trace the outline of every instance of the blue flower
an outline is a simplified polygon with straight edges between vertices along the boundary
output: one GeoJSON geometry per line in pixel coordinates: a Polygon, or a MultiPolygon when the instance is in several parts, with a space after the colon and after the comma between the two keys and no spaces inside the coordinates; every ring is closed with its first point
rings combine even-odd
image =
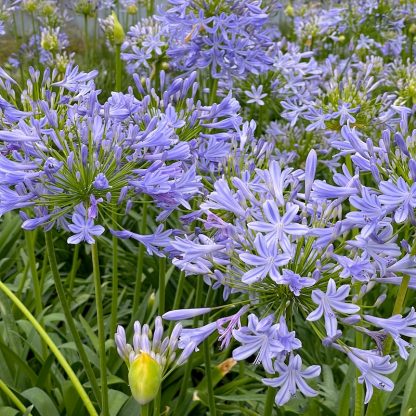
{"type": "Polygon", "coordinates": [[[308,226],[293,222],[299,210],[299,206],[288,203],[286,206],[286,211],[281,217],[277,204],[272,200],[267,200],[263,205],[263,211],[267,221],[255,221],[248,223],[248,227],[256,231],[266,233],[266,242],[269,244],[279,244],[283,251],[290,253],[292,252],[291,242],[288,236],[289,235],[299,236],[304,235],[308,232],[308,226]]]}
{"type": "Polygon", "coordinates": [[[399,348],[400,356],[404,359],[408,358],[409,354],[406,349],[412,346],[399,336],[402,335],[413,338],[416,337],[416,327],[415,329],[416,322],[415,309],[412,307],[406,318],[399,314],[398,314],[386,319],[372,316],[370,315],[364,315],[364,318],[369,322],[378,327],[382,328],[386,333],[391,335],[399,348]]]}
{"type": "Polygon", "coordinates": [[[260,85],[257,89],[253,84],[251,87],[251,91],[244,91],[244,93],[250,98],[247,101],[248,104],[254,103],[260,106],[262,106],[265,104],[263,100],[262,99],[268,95],[266,93],[262,93],[263,89],[263,85],[260,85]]]}
{"type": "Polygon", "coordinates": [[[68,224],[68,227],[71,232],[75,234],[71,236],[66,240],[70,244],[78,244],[84,241],[89,244],[94,244],[95,240],[93,236],[98,236],[102,234],[105,230],[103,226],[99,225],[94,225],[94,221],[90,218],[88,218],[87,213],[83,204],[79,204],[75,209],[74,213],[72,216],[72,224],[68,224]]]}
{"type": "Polygon", "coordinates": [[[102,190],[110,188],[109,182],[104,173],[99,173],[95,178],[91,185],[95,186],[93,187],[99,190],[102,190]]]}
{"type": "Polygon", "coordinates": [[[246,272],[242,277],[242,281],[247,284],[249,284],[263,280],[268,276],[275,281],[278,282],[280,277],[279,267],[285,265],[290,261],[291,257],[288,253],[279,253],[277,245],[273,242],[267,244],[265,237],[259,233],[254,242],[255,249],[259,255],[255,255],[250,253],[241,253],[239,256],[241,260],[245,263],[256,267],[246,272]]]}
{"type": "Polygon", "coordinates": [[[309,321],[315,321],[319,319],[324,315],[326,332],[329,337],[334,337],[337,332],[337,318],[334,310],[344,314],[354,314],[360,310],[359,306],[344,302],[346,298],[349,294],[350,290],[350,285],[343,285],[337,289],[334,279],[329,279],[326,293],[325,293],[319,289],[313,290],[312,297],[313,302],[318,305],[318,308],[309,314],[306,319],[309,321]]]}
{"type": "Polygon", "coordinates": [[[384,391],[392,391],[394,387],[394,383],[388,378],[383,375],[393,373],[397,367],[397,362],[390,363],[390,355],[380,356],[377,352],[364,350],[356,348],[351,348],[347,355],[354,364],[360,371],[362,375],[357,379],[361,384],[365,382],[366,388],[365,403],[369,402],[373,394],[373,386],[384,391]]]}
{"type": "Polygon", "coordinates": [[[284,269],[282,274],[280,278],[275,281],[278,283],[287,285],[292,292],[293,292],[295,296],[299,296],[301,289],[315,285],[315,280],[311,278],[306,277],[302,277],[298,274],[288,269],[284,269]]]}
{"type": "Polygon", "coordinates": [[[260,321],[254,314],[250,314],[248,318],[248,326],[233,331],[233,337],[243,345],[233,350],[233,358],[238,361],[243,360],[256,353],[257,354],[253,364],[262,364],[265,370],[270,373],[274,372],[272,362],[272,358],[276,357],[280,351],[278,347],[277,338],[277,334],[278,324],[273,325],[274,315],[270,315],[260,321]]]}
{"type": "Polygon", "coordinates": [[[300,356],[291,354],[289,358],[288,364],[276,361],[275,366],[276,371],[279,372],[279,377],[275,378],[268,378],[262,379],[262,382],[268,386],[280,388],[275,398],[276,405],[281,406],[288,402],[296,393],[298,389],[304,396],[313,397],[319,394],[307,384],[304,379],[319,377],[321,370],[320,366],[314,365],[302,370],[302,360],[300,356]]]}
{"type": "Polygon", "coordinates": [[[379,197],[379,201],[390,211],[394,212],[394,218],[397,223],[401,223],[410,218],[414,220],[414,209],[416,206],[416,183],[414,183],[410,186],[406,183],[402,177],[399,177],[396,184],[390,181],[384,181],[380,182],[379,187],[382,193],[379,197]]]}
{"type": "Polygon", "coordinates": [[[79,72],[78,66],[73,67],[70,65],[68,65],[63,80],[55,83],[51,85],[62,87],[72,92],[78,91],[85,87],[88,82],[93,80],[98,74],[98,70],[94,70],[87,73],[83,72],[79,72]]]}

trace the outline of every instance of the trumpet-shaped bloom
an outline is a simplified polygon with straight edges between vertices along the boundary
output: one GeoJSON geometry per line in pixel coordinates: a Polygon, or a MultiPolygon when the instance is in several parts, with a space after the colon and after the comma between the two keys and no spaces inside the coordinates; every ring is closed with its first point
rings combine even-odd
{"type": "Polygon", "coordinates": [[[361,376],[357,379],[361,384],[365,382],[366,388],[365,403],[369,402],[373,394],[373,387],[386,391],[392,391],[394,387],[394,383],[387,377],[382,374],[389,374],[395,371],[397,367],[397,362],[390,363],[390,356],[381,356],[376,352],[363,350],[356,348],[351,348],[349,353],[347,354],[356,367],[360,370],[361,376]]]}
{"type": "Polygon", "coordinates": [[[258,256],[250,253],[242,253],[239,255],[241,260],[247,264],[254,266],[254,268],[246,272],[242,277],[242,282],[249,284],[263,280],[268,276],[272,279],[277,282],[280,277],[279,267],[288,263],[291,258],[289,254],[279,252],[277,245],[271,242],[271,244],[267,244],[266,239],[263,235],[258,234],[254,242],[254,243],[258,256]]]}
{"type": "Polygon", "coordinates": [[[326,332],[329,337],[334,337],[337,332],[337,318],[334,310],[345,314],[353,314],[359,311],[360,307],[344,301],[350,293],[350,285],[343,285],[337,289],[334,279],[329,279],[326,293],[319,289],[313,290],[312,297],[313,302],[318,305],[318,308],[309,314],[306,319],[309,321],[315,321],[319,319],[324,315],[326,332]]]}
{"type": "Polygon", "coordinates": [[[400,337],[400,335],[411,337],[416,337],[416,314],[413,306],[407,316],[403,316],[398,314],[386,319],[372,316],[370,315],[364,315],[364,318],[369,322],[378,327],[382,328],[386,333],[391,335],[399,348],[400,356],[404,359],[408,358],[409,354],[406,348],[410,347],[411,345],[400,337]]]}
{"type": "Polygon", "coordinates": [[[263,210],[267,221],[255,221],[248,223],[248,227],[256,231],[266,233],[266,242],[269,244],[279,244],[282,249],[287,253],[291,253],[291,243],[289,237],[289,235],[299,236],[304,235],[308,232],[308,227],[304,225],[294,222],[294,220],[299,210],[299,206],[292,204],[287,204],[285,213],[282,216],[277,205],[273,200],[267,200],[263,205],[263,210]]]}
{"type": "Polygon", "coordinates": [[[262,364],[265,370],[270,373],[274,373],[272,362],[272,358],[277,356],[280,351],[279,350],[277,342],[277,333],[278,325],[273,323],[274,319],[274,315],[270,315],[260,321],[254,314],[250,314],[248,318],[248,326],[233,331],[233,337],[243,345],[236,348],[233,352],[233,358],[238,361],[243,360],[252,355],[257,353],[254,364],[262,364]]]}
{"type": "Polygon", "coordinates": [[[88,217],[87,212],[83,204],[79,204],[76,208],[74,213],[72,217],[72,224],[68,225],[69,230],[74,234],[67,239],[68,244],[78,244],[84,241],[89,244],[94,244],[95,242],[94,236],[98,236],[102,234],[105,230],[103,226],[99,225],[94,225],[94,220],[88,217]]]}
{"type": "Polygon", "coordinates": [[[276,371],[279,373],[279,377],[273,378],[262,379],[262,382],[268,386],[275,387],[280,387],[275,398],[276,405],[281,406],[288,402],[296,393],[299,390],[304,396],[311,397],[317,396],[318,392],[313,389],[303,380],[317,377],[320,375],[321,369],[319,365],[314,365],[302,370],[302,360],[300,356],[291,354],[289,358],[288,364],[276,361],[274,366],[276,371]]]}

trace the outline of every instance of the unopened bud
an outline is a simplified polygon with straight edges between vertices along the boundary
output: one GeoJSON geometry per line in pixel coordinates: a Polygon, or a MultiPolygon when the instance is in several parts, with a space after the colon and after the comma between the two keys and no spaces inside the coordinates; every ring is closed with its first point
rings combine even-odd
{"type": "Polygon", "coordinates": [[[114,44],[116,45],[120,45],[124,42],[125,36],[124,30],[118,19],[118,18],[115,12],[113,10],[112,15],[112,16],[114,20],[113,32],[114,40],[114,44]]]}
{"type": "Polygon", "coordinates": [[[130,388],[133,396],[136,401],[142,405],[149,403],[155,398],[159,390],[162,380],[162,367],[157,361],[148,354],[142,351],[133,362],[130,367],[128,376],[130,388]]]}

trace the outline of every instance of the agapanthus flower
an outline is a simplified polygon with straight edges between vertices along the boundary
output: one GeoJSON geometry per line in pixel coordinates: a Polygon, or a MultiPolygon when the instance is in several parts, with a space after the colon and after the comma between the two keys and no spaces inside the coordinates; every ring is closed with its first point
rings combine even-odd
{"type": "Polygon", "coordinates": [[[102,225],[94,225],[94,219],[88,218],[86,208],[81,204],[75,207],[75,211],[72,217],[72,223],[68,223],[68,228],[74,235],[68,238],[67,242],[70,244],[78,244],[83,241],[89,244],[95,244],[94,236],[98,236],[104,233],[105,229],[102,225]]]}
{"type": "Polygon", "coordinates": [[[262,379],[262,382],[267,385],[273,387],[279,387],[279,390],[275,398],[276,405],[281,406],[288,402],[296,393],[299,390],[304,396],[311,397],[317,396],[318,392],[313,389],[303,380],[318,377],[320,374],[321,370],[320,366],[314,365],[302,370],[302,358],[298,355],[290,354],[288,364],[276,361],[274,366],[276,371],[279,373],[279,377],[275,378],[266,378],[262,379]]]}
{"type": "Polygon", "coordinates": [[[239,77],[249,73],[259,73],[270,67],[273,61],[267,54],[267,49],[272,43],[265,26],[269,16],[261,6],[250,1],[231,1],[223,2],[214,7],[208,3],[201,3],[193,1],[185,2],[181,5],[172,0],[162,15],[158,18],[167,29],[167,37],[170,43],[166,53],[171,59],[174,67],[186,71],[208,68],[212,76],[216,78],[224,77],[228,79],[233,76],[239,77]]]}
{"type": "Polygon", "coordinates": [[[242,345],[233,350],[233,358],[237,360],[237,361],[245,359],[256,353],[256,357],[253,363],[260,364],[260,362],[268,373],[273,373],[273,368],[272,359],[278,355],[277,332],[278,325],[273,323],[274,319],[274,315],[270,315],[260,320],[252,313],[248,318],[248,326],[233,331],[233,337],[242,345]]]}
{"type": "Polygon", "coordinates": [[[312,299],[314,303],[318,305],[318,308],[309,314],[306,319],[310,321],[315,321],[321,318],[323,314],[325,321],[325,326],[328,336],[335,336],[337,329],[337,319],[335,311],[345,314],[353,314],[359,311],[360,306],[345,302],[346,297],[349,295],[350,289],[350,285],[343,285],[337,289],[334,279],[329,279],[326,293],[318,289],[312,291],[312,299]]]}
{"type": "Polygon", "coordinates": [[[158,392],[164,376],[169,368],[183,364],[189,356],[185,356],[184,353],[178,354],[178,345],[182,327],[180,323],[176,324],[169,336],[163,337],[164,333],[161,317],[156,317],[155,322],[155,328],[152,332],[147,324],[143,325],[137,320],[134,325],[133,345],[127,343],[125,330],[122,326],[118,326],[115,336],[115,341],[118,354],[125,362],[129,370],[129,382],[130,388],[135,399],[141,404],[145,404],[154,399],[158,392]]]}
{"type": "Polygon", "coordinates": [[[375,326],[383,329],[385,333],[391,335],[399,348],[400,356],[404,359],[408,358],[409,354],[406,348],[410,348],[411,344],[401,338],[401,334],[408,337],[415,337],[416,335],[416,318],[413,306],[406,317],[399,315],[395,315],[389,318],[382,318],[369,315],[365,315],[364,318],[375,326]]]}
{"type": "Polygon", "coordinates": [[[279,253],[278,247],[273,241],[269,244],[267,244],[267,240],[262,234],[258,234],[254,242],[254,245],[256,249],[257,255],[249,253],[241,253],[239,256],[241,260],[250,265],[255,267],[246,272],[242,277],[242,282],[249,284],[255,282],[260,281],[269,276],[272,279],[277,282],[281,276],[279,271],[279,267],[287,264],[292,257],[286,253],[279,253]]]}
{"type": "Polygon", "coordinates": [[[378,353],[373,351],[367,351],[356,348],[351,348],[347,355],[361,373],[361,374],[358,380],[361,384],[365,382],[366,388],[365,403],[369,402],[373,394],[373,387],[386,391],[392,391],[394,387],[394,383],[387,377],[383,374],[391,374],[397,369],[397,362],[390,363],[390,355],[382,356],[378,355],[378,353]]]}
{"type": "MultiPolygon", "coordinates": [[[[208,141],[217,140],[226,143],[232,141],[241,120],[238,116],[238,104],[229,96],[212,106],[201,106],[193,100],[198,87],[193,73],[190,78],[178,80],[157,97],[154,91],[149,96],[140,84],[138,96],[128,93],[113,93],[103,105],[98,100],[99,91],[95,89],[94,81],[97,71],[80,72],[78,68],[69,66],[60,80],[57,71],[45,71],[42,79],[40,71],[31,70],[32,84],[43,83],[42,96],[35,100],[30,98],[31,90],[25,92],[24,108],[33,108],[31,113],[20,111],[4,99],[1,103],[4,128],[0,131],[1,148],[5,155],[0,172],[2,178],[1,203],[2,213],[18,208],[24,210],[25,228],[60,226],[76,234],[69,239],[71,243],[90,242],[109,227],[108,213],[127,212],[147,194],[158,208],[157,221],[163,221],[180,206],[191,210],[190,200],[202,192],[201,176],[196,173],[205,169],[205,160],[192,155],[208,141]],[[80,213],[81,207],[87,214],[80,213]],[[32,111],[39,116],[32,117],[32,111]],[[3,202],[7,194],[7,203],[3,202]]],[[[160,249],[169,245],[171,231],[157,228],[154,234],[141,235],[112,226],[111,231],[120,238],[133,238],[145,245],[149,253],[163,255],[160,249]]],[[[211,161],[212,169],[220,169],[227,155],[211,161]]]]}

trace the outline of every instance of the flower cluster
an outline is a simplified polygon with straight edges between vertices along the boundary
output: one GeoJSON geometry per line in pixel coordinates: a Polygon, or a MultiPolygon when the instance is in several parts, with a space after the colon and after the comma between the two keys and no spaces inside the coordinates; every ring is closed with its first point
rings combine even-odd
{"type": "Polygon", "coordinates": [[[212,77],[228,79],[233,76],[241,78],[250,73],[260,74],[272,64],[272,60],[267,54],[267,50],[272,44],[266,25],[269,17],[265,8],[261,8],[261,2],[249,0],[240,1],[230,0],[222,2],[204,2],[193,0],[179,2],[169,1],[171,7],[167,8],[159,19],[168,29],[167,35],[170,41],[167,53],[174,63],[175,68],[182,71],[192,71],[198,68],[208,68],[212,77]]]}
{"type": "Polygon", "coordinates": [[[47,230],[55,226],[72,231],[75,235],[69,238],[70,243],[93,242],[92,235],[102,234],[104,227],[94,225],[99,222],[121,238],[134,238],[146,245],[150,252],[158,252],[154,244],[164,246],[169,233],[162,233],[161,229],[148,241],[144,236],[117,229],[121,226],[122,208],[127,211],[143,201],[144,195],[148,195],[159,209],[159,220],[163,220],[180,206],[190,209],[189,200],[200,193],[203,186],[196,170],[214,172],[218,169],[237,133],[235,129],[242,122],[237,113],[239,104],[229,95],[217,105],[203,107],[193,99],[198,88],[194,73],[188,79],[179,79],[164,90],[162,97],[146,93],[138,79],[139,99],[132,94],[114,93],[104,104],[100,104],[93,80],[98,72],[82,73],[75,67],[68,67],[62,80],[57,80],[57,71],[42,74],[34,70],[19,111],[12,85],[16,83],[8,76],[9,101],[3,100],[0,116],[1,168],[2,186],[0,200],[1,214],[19,208],[24,221],[23,228],[28,229],[43,227],[47,230]],[[113,223],[108,221],[114,214],[113,223]]]}

